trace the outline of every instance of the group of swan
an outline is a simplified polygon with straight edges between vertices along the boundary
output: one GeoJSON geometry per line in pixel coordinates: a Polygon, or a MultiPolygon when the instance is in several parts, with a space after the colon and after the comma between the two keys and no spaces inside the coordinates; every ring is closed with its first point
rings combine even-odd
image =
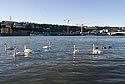
{"type": "MultiPolygon", "coordinates": [[[[95,46],[95,44],[93,44],[92,51],[92,55],[100,55],[103,51],[98,50],[95,46]]],[[[43,49],[50,49],[51,47],[52,42],[49,41],[49,45],[47,45],[43,46],[43,49]]],[[[79,49],[76,49],[76,45],[74,45],[73,55],[75,55],[79,53],[79,49]]],[[[111,46],[108,47],[111,48],[111,46]]]]}
{"type": "MultiPolygon", "coordinates": [[[[7,43],[3,44],[5,45],[5,49],[6,55],[8,50],[13,50],[14,52],[13,56],[15,57],[20,56],[27,56],[32,53],[32,50],[27,48],[25,44],[24,47],[24,51],[22,52],[17,52],[17,51],[16,47],[9,47],[8,48],[7,43]]],[[[49,41],[49,45],[47,45],[43,46],[43,49],[50,49],[51,47],[52,42],[49,41]]]]}
{"type": "MultiPolygon", "coordinates": [[[[16,47],[9,47],[8,48],[7,43],[3,44],[5,45],[5,52],[7,53],[8,50],[13,50],[14,52],[13,56],[15,57],[20,56],[26,56],[32,53],[32,50],[27,48],[25,44],[24,47],[24,51],[22,52],[17,52],[17,51],[16,47]]],[[[43,49],[50,49],[51,47],[52,42],[49,41],[49,45],[47,45],[43,46],[43,49]]]]}
{"type": "Polygon", "coordinates": [[[31,55],[32,51],[31,49],[27,49],[25,44],[24,46],[24,52],[18,52],[17,53],[16,48],[15,46],[14,51],[13,58],[15,63],[16,61],[16,57],[25,57],[29,56],[30,53],[31,55]]]}
{"type": "Polygon", "coordinates": [[[13,50],[14,51],[13,55],[14,57],[21,56],[26,56],[32,53],[32,50],[27,48],[26,49],[26,45],[24,45],[24,51],[22,52],[17,52],[17,51],[16,47],[8,47],[6,43],[4,44],[5,46],[5,52],[7,53],[8,50],[13,50]]]}
{"type": "Polygon", "coordinates": [[[14,48],[14,56],[27,56],[32,53],[32,50],[27,48],[26,49],[26,45],[24,45],[24,51],[22,52],[16,52],[16,48],[14,48]]]}
{"type": "MultiPolygon", "coordinates": [[[[8,50],[13,50],[14,52],[13,56],[14,58],[14,59],[19,56],[25,56],[23,57],[27,56],[32,53],[32,50],[27,48],[25,44],[24,47],[24,51],[22,52],[17,52],[17,51],[16,47],[8,47],[6,43],[5,44],[4,43],[5,47],[6,54],[8,50]]],[[[103,51],[97,49],[99,48],[95,47],[95,44],[93,44],[92,49],[92,55],[100,55],[103,51]]],[[[79,49],[76,49],[76,45],[74,45],[74,49],[72,53],[74,54],[72,55],[75,55],[79,53],[79,49]]],[[[51,49],[51,44],[53,43],[49,41],[49,45],[47,45],[43,46],[43,49],[51,49]]],[[[111,46],[110,46],[107,48],[111,48],[111,46]]],[[[105,47],[102,48],[107,49],[105,47]]]]}
{"type": "MultiPolygon", "coordinates": [[[[92,55],[99,55],[104,51],[101,51],[97,49],[96,50],[95,44],[93,44],[92,51],[92,55]]],[[[73,55],[75,55],[79,53],[79,49],[76,49],[76,46],[74,44],[74,48],[73,55]]]]}

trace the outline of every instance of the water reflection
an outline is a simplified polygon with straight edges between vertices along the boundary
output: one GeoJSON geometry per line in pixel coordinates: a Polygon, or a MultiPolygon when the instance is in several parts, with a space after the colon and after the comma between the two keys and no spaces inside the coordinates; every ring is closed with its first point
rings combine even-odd
{"type": "Polygon", "coordinates": [[[73,55],[72,60],[74,65],[75,64],[76,64],[78,60],[78,55],[73,55]]]}

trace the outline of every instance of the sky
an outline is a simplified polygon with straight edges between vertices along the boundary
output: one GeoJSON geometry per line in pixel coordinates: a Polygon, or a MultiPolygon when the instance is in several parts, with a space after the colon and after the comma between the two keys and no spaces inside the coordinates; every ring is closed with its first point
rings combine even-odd
{"type": "Polygon", "coordinates": [[[67,25],[67,20],[71,20],[69,22],[70,25],[83,24],[86,26],[114,26],[125,27],[125,0],[0,0],[0,21],[6,21],[10,20],[10,15],[12,21],[23,22],[30,22],[44,24],[42,23],[51,24],[56,24],[67,25]]]}

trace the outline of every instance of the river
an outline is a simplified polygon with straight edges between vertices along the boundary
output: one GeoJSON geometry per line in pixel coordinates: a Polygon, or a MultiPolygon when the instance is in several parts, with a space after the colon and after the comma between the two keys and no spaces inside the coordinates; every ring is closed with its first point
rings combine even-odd
{"type": "Polygon", "coordinates": [[[125,84],[125,37],[123,36],[25,36],[17,37],[0,37],[0,84],[125,84]],[[17,57],[16,62],[14,62],[13,57],[13,51],[8,51],[8,55],[5,55],[5,49],[4,45],[6,42],[8,46],[11,46],[16,47],[18,51],[23,52],[24,48],[23,46],[26,45],[28,49],[29,48],[32,49],[32,53],[30,56],[26,57],[17,57]],[[99,50],[104,51],[99,55],[92,55],[92,46],[93,42],[97,47],[98,45],[99,50]],[[51,44],[51,49],[47,50],[43,49],[42,47],[47,44],[48,44],[50,40],[51,44]],[[73,55],[73,46],[76,45],[76,48],[79,49],[79,53],[75,55],[73,55]],[[102,49],[105,45],[106,49],[102,49]],[[111,48],[107,47],[111,46],[111,48]]]}

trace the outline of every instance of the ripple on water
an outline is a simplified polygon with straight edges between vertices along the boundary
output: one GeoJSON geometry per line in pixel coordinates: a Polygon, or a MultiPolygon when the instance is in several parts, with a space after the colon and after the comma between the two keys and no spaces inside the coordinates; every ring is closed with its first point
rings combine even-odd
{"type": "Polygon", "coordinates": [[[125,38],[123,37],[94,37],[90,36],[90,37],[61,37],[37,37],[33,36],[35,37],[10,37],[7,41],[8,37],[4,38],[0,41],[0,44],[2,44],[10,41],[9,45],[15,46],[19,47],[19,51],[23,51],[23,46],[21,45],[27,44],[27,47],[32,49],[34,53],[30,56],[26,58],[22,57],[17,58],[16,64],[14,64],[13,59],[14,58],[10,56],[6,57],[4,55],[4,48],[0,47],[1,52],[0,55],[0,84],[28,84],[26,83],[33,84],[85,84],[94,84],[105,84],[109,83],[113,84],[117,84],[117,83],[121,84],[125,83],[124,77],[125,65],[125,57],[124,46],[125,38]],[[91,50],[93,42],[94,44],[100,48],[102,47],[100,46],[112,45],[112,47],[109,51],[109,49],[103,50],[103,53],[100,55],[93,56],[91,50]],[[44,49],[42,49],[42,46],[49,42],[50,40],[52,43],[52,49],[48,51],[44,51],[44,49]],[[73,50],[73,45],[77,45],[77,48],[80,49],[80,54],[79,52],[76,56],[72,54],[73,50]]]}

